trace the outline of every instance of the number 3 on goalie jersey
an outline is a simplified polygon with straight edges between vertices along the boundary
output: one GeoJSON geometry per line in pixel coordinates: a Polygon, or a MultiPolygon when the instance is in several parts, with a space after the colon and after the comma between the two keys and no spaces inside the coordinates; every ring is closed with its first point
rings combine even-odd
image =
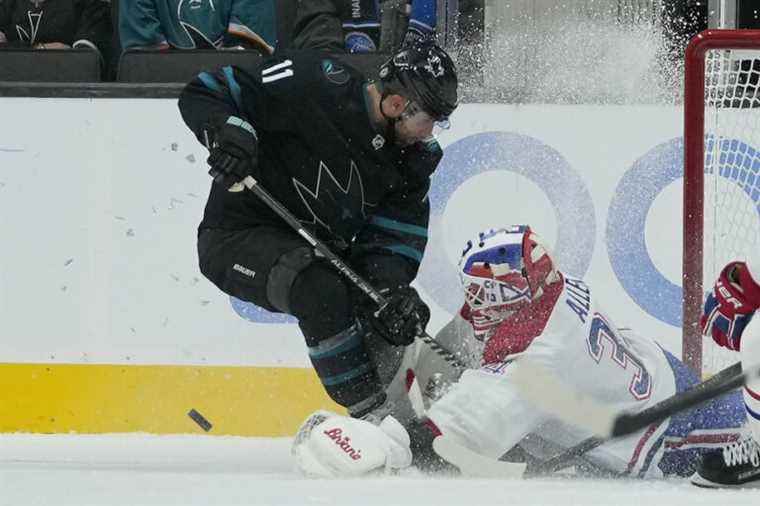
{"type": "Polygon", "coordinates": [[[593,318],[587,341],[589,353],[597,363],[601,361],[608,346],[610,347],[609,357],[623,369],[636,371],[628,389],[635,399],[644,400],[650,397],[652,383],[650,374],[646,370],[641,361],[635,356],[624,338],[607,323],[602,316],[596,313],[593,318]]]}

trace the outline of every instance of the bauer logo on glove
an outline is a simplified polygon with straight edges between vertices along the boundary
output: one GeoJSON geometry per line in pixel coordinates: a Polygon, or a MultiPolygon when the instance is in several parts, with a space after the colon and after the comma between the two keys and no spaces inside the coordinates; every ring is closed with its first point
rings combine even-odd
{"type": "Polygon", "coordinates": [[[712,292],[708,294],[700,322],[703,334],[712,338],[719,345],[735,351],[740,349],[742,332],[751,319],[760,304],[760,289],[751,277],[744,263],[740,262],[734,262],[727,265],[721,272],[712,292]]]}

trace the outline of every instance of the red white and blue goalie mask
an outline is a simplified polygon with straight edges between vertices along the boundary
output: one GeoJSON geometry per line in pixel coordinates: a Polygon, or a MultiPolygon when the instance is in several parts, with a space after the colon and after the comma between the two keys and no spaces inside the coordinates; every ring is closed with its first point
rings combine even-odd
{"type": "Polygon", "coordinates": [[[468,241],[459,264],[459,272],[466,303],[470,311],[471,323],[479,340],[487,339],[499,324],[540,297],[544,286],[559,279],[551,256],[528,226],[515,226],[481,233],[476,240],[468,241]]]}

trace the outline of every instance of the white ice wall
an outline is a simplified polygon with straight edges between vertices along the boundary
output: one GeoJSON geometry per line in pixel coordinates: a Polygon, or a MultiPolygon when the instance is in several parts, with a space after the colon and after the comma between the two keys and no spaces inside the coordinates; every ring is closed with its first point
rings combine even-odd
{"type": "MultiPolygon", "coordinates": [[[[0,128],[0,362],[192,363],[215,365],[308,365],[301,338],[293,322],[277,322],[247,306],[234,304],[200,275],[195,260],[195,232],[209,187],[204,150],[182,124],[174,100],[50,100],[2,98],[0,108],[5,119],[0,128]]],[[[434,310],[430,331],[441,327],[460,303],[454,267],[465,240],[485,227],[529,222],[554,248],[562,266],[576,275],[586,275],[599,292],[616,323],[653,336],[679,354],[680,350],[681,110],[675,107],[463,105],[453,118],[453,128],[439,135],[447,154],[433,180],[431,237],[418,284],[434,310]]]]}

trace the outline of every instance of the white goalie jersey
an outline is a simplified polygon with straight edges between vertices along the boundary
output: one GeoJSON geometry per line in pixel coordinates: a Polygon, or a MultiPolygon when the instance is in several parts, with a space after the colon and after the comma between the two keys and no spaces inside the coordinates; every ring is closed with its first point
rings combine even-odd
{"type": "MultiPolygon", "coordinates": [[[[640,411],[674,394],[676,390],[676,381],[666,352],[651,339],[620,331],[597,304],[591,288],[582,280],[565,277],[560,288],[549,300],[544,316],[539,315],[512,329],[499,329],[507,341],[500,346],[509,351],[503,358],[499,356],[499,343],[492,338],[481,354],[490,363],[465,372],[457,383],[431,406],[427,414],[443,433],[480,454],[498,458],[517,445],[538,459],[549,458],[593,435],[588,431],[565,424],[539,411],[520,397],[510,382],[510,365],[515,357],[524,356],[551,371],[567,385],[619,411],[640,411]]],[[[605,469],[644,477],[657,476],[660,472],[655,464],[663,450],[662,437],[669,425],[666,420],[630,436],[606,443],[585,455],[586,460],[605,469]]],[[[443,343],[474,341],[471,325],[460,314],[436,336],[443,343]],[[469,332],[469,337],[462,336],[460,332],[469,332]]]]}

